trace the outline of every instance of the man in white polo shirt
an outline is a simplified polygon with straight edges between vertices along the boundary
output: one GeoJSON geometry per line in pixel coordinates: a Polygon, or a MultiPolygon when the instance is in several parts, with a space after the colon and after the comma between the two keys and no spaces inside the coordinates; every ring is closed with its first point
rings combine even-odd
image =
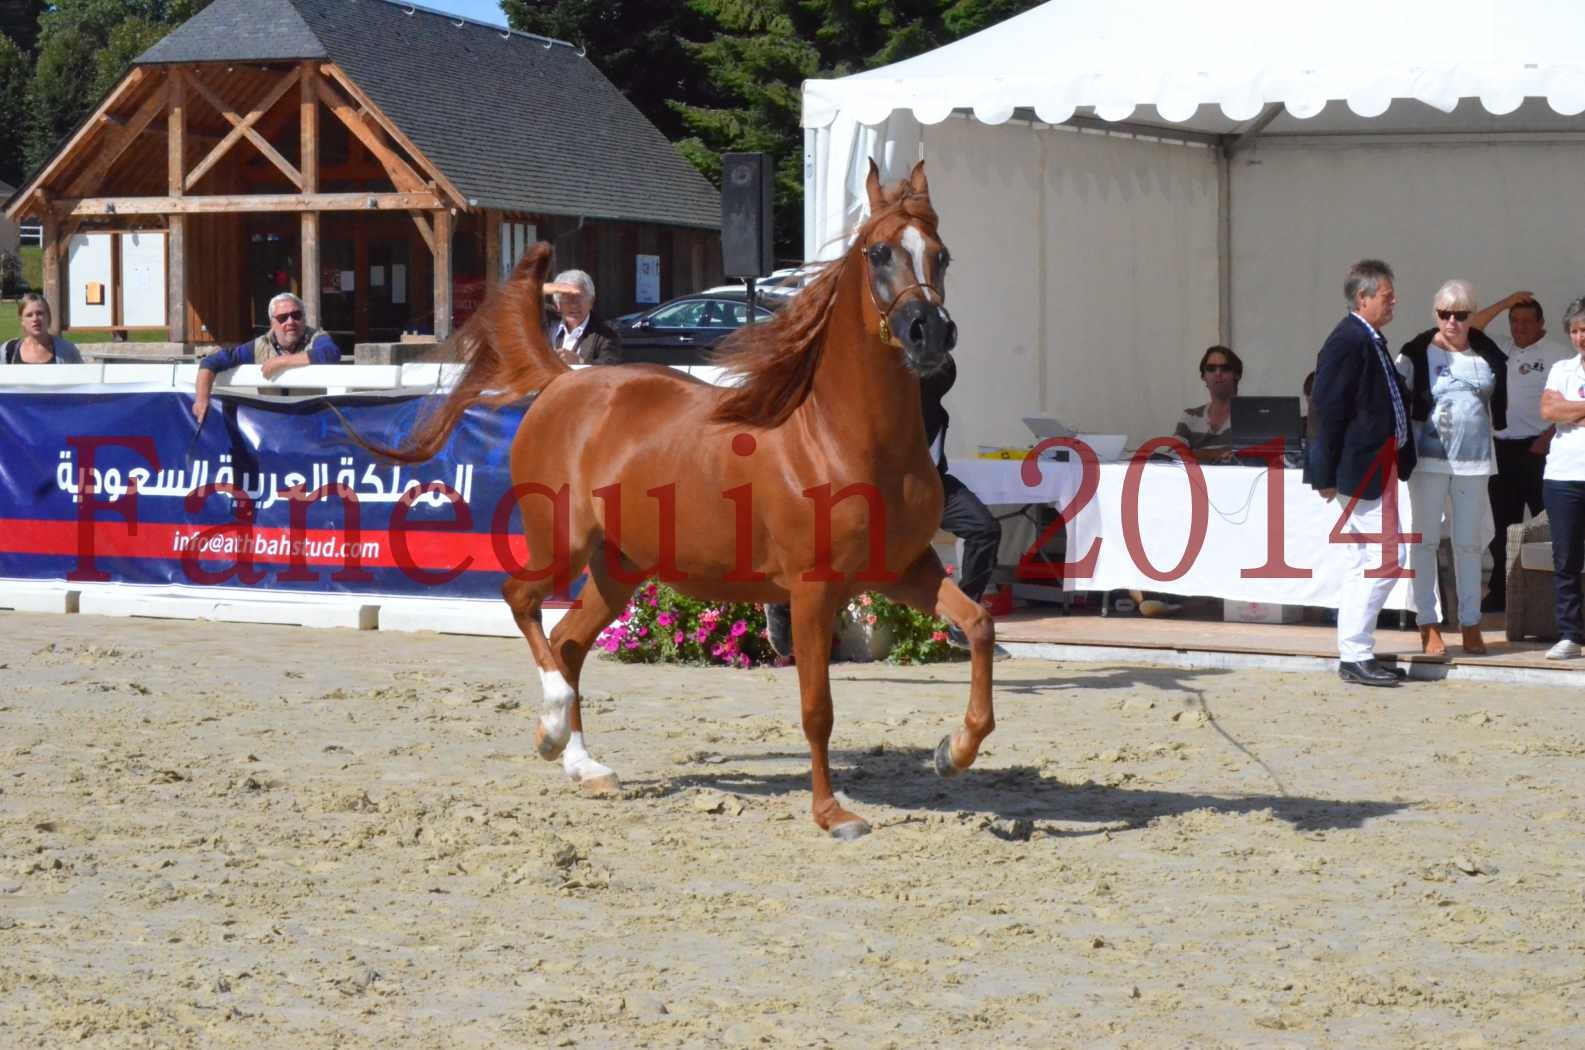
{"type": "Polygon", "coordinates": [[[1585,631],[1582,621],[1580,572],[1585,564],[1585,298],[1569,303],[1562,324],[1577,354],[1552,366],[1540,404],[1542,419],[1556,428],[1548,451],[1542,486],[1551,533],[1559,640],[1545,655],[1551,660],[1580,658],[1585,631]]]}
{"type": "Polygon", "coordinates": [[[1543,306],[1527,291],[1514,292],[1471,318],[1471,326],[1484,329],[1500,312],[1507,310],[1509,335],[1495,340],[1507,357],[1507,428],[1494,433],[1497,473],[1488,480],[1488,493],[1496,532],[1489,548],[1494,562],[1488,590],[1481,607],[1484,612],[1502,611],[1506,606],[1507,526],[1523,522],[1526,506],[1533,517],[1542,510],[1542,475],[1553,428],[1540,417],[1541,394],[1553,365],[1572,356],[1569,349],[1546,337],[1543,306]]]}

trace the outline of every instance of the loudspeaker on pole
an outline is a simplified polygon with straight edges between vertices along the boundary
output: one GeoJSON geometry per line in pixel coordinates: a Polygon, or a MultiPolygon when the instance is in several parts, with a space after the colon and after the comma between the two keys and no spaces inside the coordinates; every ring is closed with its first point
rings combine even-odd
{"type": "Polygon", "coordinates": [[[721,189],[723,274],[728,277],[749,278],[765,276],[771,272],[773,259],[772,192],[772,166],[770,157],[764,153],[724,153],[721,157],[722,170],[721,189]]]}

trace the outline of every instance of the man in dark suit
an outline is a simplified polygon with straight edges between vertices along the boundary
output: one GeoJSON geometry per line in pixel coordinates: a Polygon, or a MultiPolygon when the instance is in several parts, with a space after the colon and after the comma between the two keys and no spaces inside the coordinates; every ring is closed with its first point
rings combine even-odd
{"type": "MultiPolygon", "coordinates": [[[[1305,479],[1324,499],[1333,500],[1348,514],[1342,533],[1377,534],[1382,533],[1382,496],[1387,482],[1410,477],[1416,456],[1409,430],[1408,393],[1391,361],[1381,329],[1392,320],[1395,301],[1392,269],[1379,260],[1365,259],[1350,266],[1343,289],[1351,311],[1330,333],[1319,353],[1311,397],[1312,431],[1307,447],[1305,479]]],[[[1373,651],[1375,622],[1396,579],[1390,575],[1378,579],[1364,575],[1383,546],[1378,542],[1347,543],[1338,609],[1339,676],[1345,681],[1369,686],[1395,686],[1400,676],[1376,662],[1373,651]]],[[[1396,564],[1407,566],[1405,547],[1400,542],[1396,564]]]]}
{"type": "Polygon", "coordinates": [[[577,293],[570,291],[555,291],[554,301],[561,320],[549,327],[547,334],[552,348],[567,364],[616,364],[622,361],[620,336],[614,328],[593,312],[595,297],[594,283],[588,274],[580,270],[567,270],[555,276],[555,284],[578,289],[577,293]]]}

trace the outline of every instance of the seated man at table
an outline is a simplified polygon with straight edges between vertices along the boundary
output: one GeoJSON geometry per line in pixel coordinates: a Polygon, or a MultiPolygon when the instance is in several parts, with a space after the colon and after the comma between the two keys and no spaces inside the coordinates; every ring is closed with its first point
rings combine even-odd
{"type": "MultiPolygon", "coordinates": [[[[944,504],[940,528],[963,540],[963,554],[956,582],[965,595],[976,602],[982,598],[991,581],[1002,532],[1001,525],[981,500],[959,479],[948,473],[945,452],[945,437],[950,417],[942,401],[956,381],[956,365],[949,355],[940,370],[921,379],[921,406],[927,442],[935,459],[944,490],[944,504]]],[[[769,642],[778,655],[789,656],[793,650],[790,609],[786,603],[765,606],[769,642]]],[[[956,625],[949,624],[946,633],[951,644],[959,648],[968,648],[967,638],[956,625]]]]}
{"type": "Polygon", "coordinates": [[[1173,434],[1197,452],[1207,449],[1209,458],[1224,458],[1232,454],[1226,438],[1231,426],[1231,402],[1237,396],[1243,370],[1242,360],[1229,347],[1215,344],[1205,350],[1199,362],[1199,375],[1207,390],[1210,399],[1203,405],[1184,409],[1173,434]]]}
{"type": "Polygon", "coordinates": [[[287,369],[310,364],[334,364],[341,360],[341,352],[329,334],[306,325],[303,301],[291,293],[281,293],[270,299],[268,307],[270,330],[253,341],[210,354],[200,362],[195,387],[193,414],[201,426],[207,413],[216,374],[242,365],[257,364],[268,381],[287,369]]]}

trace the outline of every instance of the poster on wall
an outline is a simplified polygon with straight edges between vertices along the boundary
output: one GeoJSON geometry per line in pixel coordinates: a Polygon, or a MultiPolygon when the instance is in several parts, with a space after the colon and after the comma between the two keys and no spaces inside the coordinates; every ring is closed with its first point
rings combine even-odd
{"type": "Polygon", "coordinates": [[[660,300],[660,257],[656,255],[641,255],[636,255],[636,266],[635,301],[639,304],[657,304],[660,300]]]}

